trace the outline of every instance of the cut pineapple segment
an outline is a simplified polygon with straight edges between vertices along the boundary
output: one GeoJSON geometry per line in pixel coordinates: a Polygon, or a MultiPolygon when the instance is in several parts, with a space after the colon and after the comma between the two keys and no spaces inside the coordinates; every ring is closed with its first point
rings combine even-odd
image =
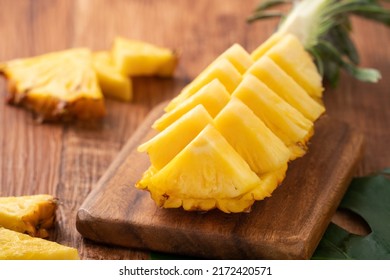
{"type": "MultiPolygon", "coordinates": [[[[178,207],[181,200],[183,207],[187,210],[208,210],[217,207],[223,211],[228,212],[241,212],[247,210],[253,203],[254,199],[249,199],[244,201],[239,199],[240,196],[256,188],[261,187],[261,181],[257,175],[252,171],[248,165],[219,132],[216,128],[209,124],[202,132],[162,169],[155,172],[151,171],[145,173],[142,179],[138,183],[136,187],[149,190],[152,197],[158,205],[166,207],[165,202],[172,197],[174,201],[180,201],[173,206],[178,207]],[[223,201],[231,199],[235,201],[233,210],[223,201]]],[[[178,132],[178,134],[183,135],[183,133],[178,132]]]]}
{"type": "Polygon", "coordinates": [[[50,195],[34,195],[32,196],[8,197],[0,197],[0,226],[16,231],[29,234],[29,235],[43,238],[48,236],[47,229],[51,228],[53,225],[55,217],[55,211],[57,207],[57,200],[50,195]]]}
{"type": "Polygon", "coordinates": [[[159,131],[163,130],[178,119],[184,114],[199,104],[203,105],[213,119],[217,115],[224,106],[228,103],[230,99],[230,95],[222,84],[219,80],[216,79],[206,85],[196,93],[184,101],[172,110],[166,113],[155,122],[152,127],[159,131]]]}
{"type": "Polygon", "coordinates": [[[312,121],[315,121],[325,110],[325,108],[308,95],[306,91],[301,87],[271,59],[266,56],[264,56],[257,61],[247,71],[257,77],[261,80],[270,88],[291,105],[297,109],[307,118],[312,121]]]}
{"type": "Polygon", "coordinates": [[[40,238],[36,238],[20,233],[0,227],[0,260],[78,260],[79,257],[77,249],[61,245],[57,243],[45,240],[40,238]]]}
{"type": "Polygon", "coordinates": [[[93,64],[96,71],[100,87],[104,95],[107,97],[113,98],[122,101],[131,101],[132,97],[132,84],[131,79],[121,74],[120,72],[114,65],[109,52],[101,51],[93,54],[93,64]]]}
{"type": "Polygon", "coordinates": [[[46,120],[67,119],[74,118],[86,120],[100,118],[105,115],[105,110],[103,98],[92,63],[91,52],[87,49],[72,49],[64,51],[52,53],[30,58],[13,60],[0,67],[0,73],[2,73],[9,79],[10,85],[10,94],[9,99],[10,103],[22,105],[30,109],[38,115],[41,119],[46,120]]]}
{"type": "Polygon", "coordinates": [[[323,88],[322,85],[322,78],[318,72],[316,67],[310,55],[306,51],[298,39],[293,34],[288,34],[282,38],[279,42],[268,51],[265,54],[274,61],[306,91],[309,95],[318,100],[322,97],[323,88]]]}
{"type": "Polygon", "coordinates": [[[166,48],[158,47],[152,44],[141,41],[125,39],[126,38],[118,37],[114,40],[112,51],[113,59],[116,66],[123,75],[132,76],[157,76],[168,77],[173,76],[178,60],[178,56],[171,50],[166,48]]]}
{"type": "Polygon", "coordinates": [[[290,151],[285,145],[244,103],[237,98],[232,98],[226,107],[218,114],[214,120],[215,127],[217,128],[229,143],[249,165],[253,171],[259,175],[279,169],[287,163],[290,157],[290,151]]]}
{"type": "Polygon", "coordinates": [[[165,109],[166,113],[172,110],[186,99],[193,95],[198,91],[204,86],[210,82],[215,79],[219,79],[220,81],[225,87],[229,93],[233,92],[233,91],[241,81],[241,75],[238,71],[228,59],[224,58],[220,58],[214,63],[213,63],[205,70],[194,80],[183,89],[180,94],[176,97],[169,103],[165,109]]]}
{"type": "Polygon", "coordinates": [[[269,50],[278,43],[284,37],[277,33],[275,33],[269,37],[264,43],[259,46],[251,53],[251,57],[253,61],[257,61],[259,59],[269,50]]]}
{"type": "Polygon", "coordinates": [[[242,74],[244,74],[247,70],[253,63],[254,62],[249,53],[240,45],[236,43],[237,44],[234,44],[219,56],[215,61],[215,62],[222,58],[225,58],[229,60],[238,71],[242,74]]]}
{"type": "Polygon", "coordinates": [[[212,122],[212,119],[205,108],[201,105],[197,105],[197,106],[185,114],[165,130],[154,137],[147,142],[138,147],[138,151],[143,152],[147,152],[150,158],[151,164],[158,169],[162,168],[180,152],[187,144],[191,142],[206,125],[212,122]]]}
{"type": "Polygon", "coordinates": [[[303,155],[306,150],[306,143],[313,133],[313,123],[307,119],[297,110],[286,102],[257,78],[250,74],[246,74],[242,82],[237,88],[232,95],[232,97],[236,97],[244,103],[271,129],[274,134],[280,138],[291,151],[290,158],[292,160],[303,155]]]}

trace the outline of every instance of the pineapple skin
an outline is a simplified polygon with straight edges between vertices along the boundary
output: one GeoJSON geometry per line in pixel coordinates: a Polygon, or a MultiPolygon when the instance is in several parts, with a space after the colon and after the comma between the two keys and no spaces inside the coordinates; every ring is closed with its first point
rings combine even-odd
{"type": "Polygon", "coordinates": [[[34,195],[32,196],[8,197],[0,197],[0,226],[17,232],[29,234],[30,236],[43,238],[48,237],[48,230],[54,225],[55,213],[59,201],[50,195],[34,195]]]}
{"type": "Polygon", "coordinates": [[[0,260],[79,260],[79,257],[77,249],[65,246],[57,243],[34,237],[0,227],[0,260]]]}

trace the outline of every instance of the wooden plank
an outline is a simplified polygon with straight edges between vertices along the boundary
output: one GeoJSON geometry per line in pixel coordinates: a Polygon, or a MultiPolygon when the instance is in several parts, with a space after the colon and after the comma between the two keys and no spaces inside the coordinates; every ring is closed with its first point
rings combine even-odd
{"type": "Polygon", "coordinates": [[[274,259],[305,259],[310,258],[346,190],[361,156],[363,137],[354,131],[347,125],[324,116],[317,122],[315,135],[312,139],[308,153],[303,157],[291,163],[285,180],[279,188],[274,192],[272,197],[256,203],[250,214],[226,214],[216,210],[207,213],[187,212],[181,209],[166,209],[158,208],[149,196],[148,192],[136,189],[134,186],[149,165],[148,155],[137,152],[135,148],[156,133],[149,127],[163,112],[163,104],[154,109],[117,157],[78,211],[76,228],[83,236],[99,242],[137,248],[210,258],[247,259],[259,258],[274,259]]]}

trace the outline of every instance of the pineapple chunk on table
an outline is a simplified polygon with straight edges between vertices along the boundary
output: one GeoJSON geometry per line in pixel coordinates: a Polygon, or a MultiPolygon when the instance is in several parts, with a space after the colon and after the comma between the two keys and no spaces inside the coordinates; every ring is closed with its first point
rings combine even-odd
{"type": "Polygon", "coordinates": [[[100,51],[93,54],[93,62],[94,68],[97,74],[99,84],[102,91],[105,97],[109,97],[118,100],[127,102],[132,100],[132,82],[130,78],[122,74],[115,66],[112,60],[109,52],[104,51],[100,51]]]}
{"type": "Polygon", "coordinates": [[[8,197],[0,197],[0,226],[19,232],[28,234],[32,236],[44,238],[48,236],[47,230],[53,226],[55,216],[55,212],[57,208],[57,200],[50,195],[34,195],[30,196],[8,197]]]}
{"type": "Polygon", "coordinates": [[[79,257],[77,249],[65,246],[57,243],[34,237],[0,227],[0,260],[78,260],[79,257]]]}

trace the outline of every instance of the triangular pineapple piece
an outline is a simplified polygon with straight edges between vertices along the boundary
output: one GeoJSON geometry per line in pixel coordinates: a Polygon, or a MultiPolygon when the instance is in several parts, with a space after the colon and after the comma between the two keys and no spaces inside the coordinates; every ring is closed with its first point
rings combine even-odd
{"type": "Polygon", "coordinates": [[[214,63],[213,63],[206,69],[195,79],[191,83],[184,87],[180,94],[173,99],[167,106],[165,109],[166,113],[172,110],[186,99],[193,95],[198,91],[204,86],[210,82],[215,79],[219,79],[220,81],[225,87],[229,93],[233,92],[233,91],[237,86],[240,83],[242,75],[240,73],[227,58],[220,58],[214,63]]]}
{"type": "Polygon", "coordinates": [[[113,98],[122,101],[131,101],[132,97],[132,82],[130,78],[121,74],[121,73],[115,66],[112,60],[109,52],[103,51],[93,53],[93,64],[96,71],[100,87],[104,95],[107,97],[113,98]]]}
{"type": "Polygon", "coordinates": [[[29,234],[29,235],[43,238],[48,236],[47,229],[51,228],[53,225],[55,217],[55,211],[57,207],[57,200],[50,195],[33,195],[31,196],[7,197],[0,197],[0,226],[16,231],[29,234]]]}
{"type": "Polygon", "coordinates": [[[38,238],[32,237],[28,235],[20,233],[0,227],[0,260],[78,260],[79,257],[77,249],[61,245],[57,243],[38,238]]]}
{"type": "Polygon", "coordinates": [[[225,212],[241,212],[247,210],[254,202],[253,198],[246,200],[240,200],[241,196],[256,188],[261,188],[261,181],[257,175],[253,172],[245,161],[230,145],[217,129],[210,124],[189,144],[161,170],[146,172],[141,180],[137,183],[138,188],[146,189],[150,191],[152,197],[159,206],[168,207],[164,204],[168,200],[174,201],[174,207],[178,207],[182,205],[186,210],[209,210],[216,207],[225,212]],[[227,205],[224,201],[234,201],[235,203],[227,205]],[[229,205],[234,205],[232,210],[229,205]]]}
{"type": "Polygon", "coordinates": [[[308,94],[302,87],[298,84],[272,60],[268,56],[263,56],[253,64],[247,73],[253,74],[261,80],[270,88],[291,105],[297,109],[307,118],[312,121],[315,121],[325,110],[325,108],[311,97],[308,94]]]}
{"type": "Polygon", "coordinates": [[[251,57],[253,61],[257,61],[259,59],[269,50],[279,42],[279,41],[284,37],[277,33],[273,33],[267,40],[260,45],[251,53],[251,57]]]}
{"type": "Polygon", "coordinates": [[[105,115],[105,110],[103,98],[94,69],[93,70],[91,52],[87,49],[73,49],[64,51],[52,53],[30,58],[13,60],[6,63],[0,67],[0,73],[2,73],[9,79],[10,85],[10,94],[9,99],[10,103],[22,105],[30,109],[38,115],[42,120],[70,119],[74,118],[83,120],[100,118],[105,115]]]}
{"type": "Polygon", "coordinates": [[[141,41],[127,39],[118,36],[114,41],[112,49],[112,54],[115,65],[123,75],[132,76],[157,76],[168,77],[173,76],[178,60],[178,56],[171,49],[156,46],[152,44],[141,41]]]}
{"type": "Polygon", "coordinates": [[[290,151],[282,141],[265,125],[263,121],[256,116],[244,103],[237,98],[233,97],[223,110],[218,114],[214,120],[215,126],[218,130],[225,138],[229,143],[241,156],[249,165],[253,171],[259,175],[269,172],[277,170],[284,166],[289,161],[290,155],[290,151]]]}
{"type": "Polygon", "coordinates": [[[236,97],[245,103],[267,126],[277,136],[291,149],[291,160],[303,155],[306,150],[306,143],[313,134],[313,122],[307,119],[297,110],[286,102],[257,78],[250,74],[246,74],[242,82],[237,88],[232,95],[232,97],[236,97]]]}
{"type": "Polygon", "coordinates": [[[287,34],[274,46],[270,50],[266,52],[266,56],[270,57],[275,62],[305,90],[309,95],[318,100],[322,97],[323,88],[322,83],[322,78],[317,69],[317,68],[309,54],[304,48],[298,39],[298,38],[291,34],[287,34]]]}
{"type": "Polygon", "coordinates": [[[162,131],[178,119],[187,112],[199,104],[203,105],[213,119],[224,106],[228,103],[230,99],[230,95],[222,84],[218,79],[215,79],[206,85],[202,88],[196,93],[184,101],[172,110],[166,113],[155,122],[152,127],[158,131],[162,131]]]}
{"type": "Polygon", "coordinates": [[[175,122],[165,130],[158,134],[148,141],[138,147],[138,151],[143,152],[147,152],[150,158],[151,163],[155,168],[160,169],[162,168],[171,160],[186,146],[193,140],[206,125],[212,122],[212,119],[205,108],[201,105],[198,105],[182,116],[175,122]]]}

